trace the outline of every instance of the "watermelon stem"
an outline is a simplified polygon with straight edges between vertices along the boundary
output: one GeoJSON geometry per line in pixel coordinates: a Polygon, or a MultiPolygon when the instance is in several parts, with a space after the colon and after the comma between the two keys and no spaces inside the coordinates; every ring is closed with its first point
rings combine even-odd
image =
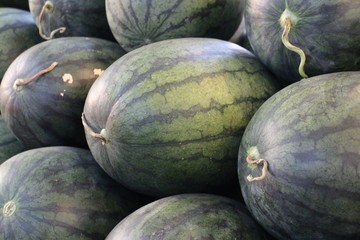
{"type": "Polygon", "coordinates": [[[62,33],[67,29],[65,27],[61,27],[56,29],[52,31],[51,32],[49,37],[45,36],[42,29],[42,19],[45,12],[45,11],[51,13],[54,11],[54,7],[51,1],[46,1],[43,6],[39,15],[39,34],[43,39],[48,40],[52,39],[53,37],[57,32],[62,33]]]}
{"type": "Polygon", "coordinates": [[[264,159],[260,159],[254,160],[252,155],[248,155],[246,159],[247,163],[251,164],[260,165],[258,164],[263,163],[262,174],[258,177],[254,177],[251,175],[247,176],[247,180],[250,182],[254,181],[258,181],[264,179],[266,176],[268,165],[267,161],[264,159]]]}
{"type": "Polygon", "coordinates": [[[6,217],[10,217],[16,210],[16,206],[14,202],[10,201],[6,203],[3,207],[3,215],[6,217]]]}
{"type": "Polygon", "coordinates": [[[32,82],[38,78],[40,76],[54,69],[58,62],[53,62],[48,68],[41,70],[30,78],[26,80],[18,79],[15,82],[15,83],[14,87],[16,88],[20,86],[24,86],[32,82]]]}
{"type": "Polygon", "coordinates": [[[300,62],[298,70],[300,75],[304,78],[308,78],[308,76],[305,72],[304,70],[304,66],[306,61],[306,56],[304,52],[301,48],[295,46],[289,42],[289,33],[293,25],[291,17],[286,15],[290,13],[286,9],[280,19],[280,22],[284,29],[282,33],[282,41],[285,47],[290,50],[297,53],[300,57],[300,62]]]}
{"type": "Polygon", "coordinates": [[[109,140],[107,136],[106,131],[105,129],[102,129],[100,133],[95,133],[86,122],[85,118],[85,114],[83,112],[81,118],[82,119],[82,123],[86,132],[91,136],[95,138],[97,138],[101,140],[103,145],[109,143],[109,140]]]}

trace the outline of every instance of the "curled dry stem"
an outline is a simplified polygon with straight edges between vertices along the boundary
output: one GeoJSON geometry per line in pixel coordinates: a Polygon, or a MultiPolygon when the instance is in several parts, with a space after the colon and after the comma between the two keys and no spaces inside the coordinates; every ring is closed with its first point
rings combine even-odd
{"type": "Polygon", "coordinates": [[[42,27],[42,22],[43,16],[45,12],[45,11],[52,12],[53,10],[53,5],[50,1],[46,1],[43,6],[39,15],[39,34],[43,39],[48,40],[52,39],[53,37],[57,32],[62,33],[67,29],[65,27],[61,27],[54,30],[50,32],[50,34],[48,38],[43,32],[42,27]]]}
{"type": "Polygon", "coordinates": [[[298,47],[295,46],[289,42],[289,38],[288,38],[292,25],[291,18],[289,17],[287,17],[285,18],[284,19],[283,25],[284,29],[282,35],[282,41],[286,48],[292,51],[297,53],[300,57],[300,62],[298,70],[300,75],[304,78],[308,78],[308,76],[304,71],[304,66],[306,61],[306,57],[304,51],[298,47]]]}
{"type": "Polygon", "coordinates": [[[250,164],[254,164],[259,165],[257,164],[263,163],[262,174],[258,177],[254,177],[250,175],[247,178],[247,179],[249,182],[262,180],[263,179],[265,178],[267,172],[268,164],[266,160],[264,159],[260,159],[254,160],[252,156],[250,154],[248,157],[247,155],[246,161],[250,164]]]}
{"type": "Polygon", "coordinates": [[[22,80],[18,79],[15,81],[15,85],[18,86],[24,86],[32,82],[38,78],[40,76],[54,69],[58,62],[53,62],[48,68],[41,70],[30,78],[26,80],[22,80]]]}
{"type": "Polygon", "coordinates": [[[81,118],[82,119],[82,123],[86,132],[91,136],[93,137],[101,140],[103,145],[109,143],[109,140],[104,136],[103,131],[99,133],[95,133],[90,127],[87,123],[85,118],[85,114],[83,112],[81,118]]]}

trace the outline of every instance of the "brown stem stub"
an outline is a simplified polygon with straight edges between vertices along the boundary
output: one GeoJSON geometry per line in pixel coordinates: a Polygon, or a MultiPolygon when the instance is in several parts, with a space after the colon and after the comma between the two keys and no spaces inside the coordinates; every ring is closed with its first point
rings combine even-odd
{"type": "Polygon", "coordinates": [[[103,145],[109,143],[109,140],[107,139],[105,129],[104,129],[99,133],[94,132],[87,123],[85,118],[85,114],[83,112],[81,118],[82,119],[82,123],[86,132],[87,133],[91,136],[95,138],[97,138],[101,140],[103,145]]]}
{"type": "Polygon", "coordinates": [[[59,62],[53,62],[50,66],[45,69],[41,70],[37,73],[28,79],[26,80],[22,80],[18,79],[15,81],[15,85],[18,86],[24,86],[36,80],[37,78],[46,73],[49,72],[55,68],[58,63],[59,62]]]}
{"type": "Polygon", "coordinates": [[[252,177],[250,174],[247,178],[247,179],[249,182],[263,180],[266,176],[268,165],[267,161],[264,159],[260,159],[254,160],[252,156],[250,155],[248,155],[246,159],[247,163],[252,164],[260,165],[258,164],[263,163],[262,174],[258,177],[252,177]]]}
{"type": "Polygon", "coordinates": [[[39,34],[43,39],[48,40],[52,39],[57,32],[62,33],[67,29],[64,27],[60,27],[50,32],[50,34],[48,38],[43,32],[42,25],[43,20],[43,16],[45,12],[49,12],[50,13],[54,11],[54,7],[51,1],[46,1],[43,6],[39,15],[39,34]]]}

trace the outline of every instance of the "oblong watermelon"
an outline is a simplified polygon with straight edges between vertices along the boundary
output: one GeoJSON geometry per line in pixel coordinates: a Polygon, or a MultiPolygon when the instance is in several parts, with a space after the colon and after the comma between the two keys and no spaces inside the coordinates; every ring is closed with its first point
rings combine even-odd
{"type": "Polygon", "coordinates": [[[263,230],[252,218],[246,207],[242,204],[236,201],[219,195],[203,194],[185,194],[175,195],[160,199],[145,205],[129,215],[118,224],[110,233],[105,240],[142,240],[146,239],[159,240],[190,239],[221,239],[228,240],[232,239],[255,240],[266,239],[266,234],[263,230]]]}
{"type": "Polygon", "coordinates": [[[9,240],[18,239],[41,240],[57,239],[76,240],[85,240],[104,239],[115,225],[129,214],[147,203],[144,197],[129,191],[116,183],[99,167],[88,150],[79,148],[58,146],[60,147],[48,147],[29,150],[16,155],[9,159],[0,166],[0,238],[9,240]]]}
{"type": "Polygon", "coordinates": [[[88,91],[95,79],[112,63],[126,52],[116,43],[102,39],[82,37],[64,37],[43,42],[32,47],[18,56],[7,70],[4,76],[0,89],[1,109],[2,115],[7,125],[17,138],[24,144],[32,148],[59,145],[87,147],[81,120],[81,114],[88,91]],[[54,66],[51,70],[40,75],[32,82],[24,86],[16,86],[20,82],[25,82],[50,66],[54,66]]]}
{"type": "Polygon", "coordinates": [[[15,137],[10,130],[6,125],[3,119],[0,114],[0,164],[1,164],[6,160],[11,157],[26,150],[28,150],[28,148],[15,138],[15,137]]]}
{"type": "Polygon", "coordinates": [[[0,9],[0,65],[0,82],[3,77],[4,73],[15,58],[27,49],[43,41],[43,40],[38,34],[37,28],[35,23],[29,11],[12,8],[5,7],[0,9]]]}
{"type": "Polygon", "coordinates": [[[110,28],[115,38],[124,49],[128,51],[150,43],[168,39],[188,37],[206,37],[227,40],[232,36],[241,22],[243,10],[244,0],[223,0],[219,1],[207,0],[199,0],[195,1],[189,0],[169,0],[165,1],[161,0],[124,0],[120,1],[116,0],[106,0],[106,14],[110,28]]]}
{"type": "Polygon", "coordinates": [[[238,147],[244,129],[253,114],[261,104],[277,90],[276,81],[264,66],[247,50],[233,43],[216,39],[196,38],[180,38],[153,43],[127,53],[115,62],[94,82],[86,98],[83,117],[88,145],[95,158],[108,174],[129,188],[142,193],[158,196],[164,196],[178,193],[200,191],[218,191],[236,182],[236,163],[238,147]]]}
{"type": "Polygon", "coordinates": [[[46,38],[50,38],[52,30],[53,31],[60,28],[65,28],[65,31],[55,33],[52,38],[75,36],[95,37],[115,41],[106,18],[105,1],[103,0],[46,0],[29,0],[29,6],[32,16],[35,20],[38,27],[41,32],[46,38]],[[41,14],[43,7],[44,9],[42,16],[41,14]],[[42,20],[40,22],[40,15],[42,20]]]}
{"type": "Polygon", "coordinates": [[[291,27],[288,36],[289,42],[296,47],[302,49],[306,57],[304,68],[305,74],[311,77],[321,74],[342,71],[360,71],[360,2],[351,0],[318,0],[314,1],[302,0],[294,0],[290,1],[284,0],[247,0],[244,13],[247,35],[255,54],[278,78],[288,84],[299,80],[304,77],[299,74],[300,56],[296,53],[286,48],[282,42],[282,36],[285,24],[284,22],[286,18],[291,19],[291,27]]]}
{"type": "Polygon", "coordinates": [[[322,75],[299,81],[283,89],[275,94],[262,105],[251,120],[244,133],[239,151],[238,167],[239,181],[245,202],[257,221],[278,239],[324,239],[329,240],[360,239],[360,180],[359,176],[360,162],[360,72],[341,72],[322,75]],[[249,156],[251,160],[265,159],[268,164],[268,170],[264,169],[264,164],[248,164],[246,160],[249,156]],[[257,177],[262,176],[262,169],[265,170],[265,178],[255,181],[247,181],[248,176],[257,177]]]}

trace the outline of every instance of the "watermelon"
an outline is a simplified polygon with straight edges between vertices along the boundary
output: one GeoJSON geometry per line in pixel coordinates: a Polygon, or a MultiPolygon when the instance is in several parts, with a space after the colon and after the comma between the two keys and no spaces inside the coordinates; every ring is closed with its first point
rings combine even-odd
{"type": "Polygon", "coordinates": [[[120,183],[135,191],[154,196],[166,196],[178,193],[206,191],[213,192],[224,189],[237,181],[236,167],[238,146],[244,129],[253,114],[262,103],[278,90],[276,80],[251,52],[233,43],[217,39],[203,38],[181,38],[165,40],[146,45],[124,55],[111,65],[104,72],[94,83],[89,91],[84,106],[83,121],[87,142],[94,157],[106,172],[120,183]]]}
{"type": "Polygon", "coordinates": [[[287,84],[295,82],[303,78],[329,73],[343,71],[356,71],[360,70],[360,1],[348,0],[318,0],[314,1],[302,0],[294,0],[290,1],[284,0],[247,0],[244,15],[245,19],[247,35],[255,54],[277,77],[287,84]],[[295,52],[285,47],[282,38],[286,25],[290,26],[288,34],[283,35],[285,41],[287,35],[288,41],[291,45],[301,50],[300,52],[295,52]],[[300,57],[301,52],[304,54],[300,57]]]}
{"type": "Polygon", "coordinates": [[[16,155],[4,162],[0,167],[0,206],[2,210],[0,214],[0,238],[9,240],[16,239],[43,240],[57,239],[76,240],[85,240],[104,239],[115,225],[129,214],[147,203],[145,198],[126,189],[112,180],[98,165],[93,158],[89,150],[74,147],[57,146],[29,150],[16,155]]]}
{"type": "Polygon", "coordinates": [[[38,35],[37,28],[35,23],[29,11],[22,10],[13,8],[0,8],[0,64],[0,82],[3,77],[4,73],[15,58],[24,51],[32,46],[37,44],[43,41],[38,35]]]}
{"type": "Polygon", "coordinates": [[[105,239],[108,240],[142,240],[146,239],[159,240],[190,239],[232,239],[255,240],[266,239],[266,233],[253,219],[244,204],[222,196],[209,194],[193,193],[195,194],[182,194],[166,197],[147,204],[129,215],[118,224],[116,226],[105,239]]]}
{"type": "Polygon", "coordinates": [[[39,29],[39,32],[44,39],[48,40],[53,38],[73,36],[80,36],[95,37],[115,41],[106,18],[105,5],[105,0],[92,0],[29,0],[29,7],[33,18],[34,18],[39,29]]]}
{"type": "Polygon", "coordinates": [[[293,83],[275,94],[260,107],[249,123],[243,136],[239,150],[238,167],[238,175],[242,193],[246,204],[257,221],[266,229],[278,239],[310,239],[315,240],[319,239],[328,240],[360,239],[360,180],[359,176],[360,162],[360,71],[352,71],[319,75],[293,83]]]}
{"type": "Polygon", "coordinates": [[[1,109],[3,118],[9,128],[22,143],[31,148],[61,145],[83,147],[87,148],[86,140],[81,121],[81,115],[87,93],[95,79],[112,63],[126,52],[116,43],[103,39],[83,37],[64,37],[43,42],[32,47],[22,53],[14,60],[5,73],[0,89],[1,109]],[[38,76],[32,82],[28,83],[34,76],[38,76]]]}
{"type": "Polygon", "coordinates": [[[206,37],[227,40],[232,36],[241,22],[244,2],[244,0],[224,0],[220,1],[210,0],[199,0],[195,1],[189,0],[169,0],[165,1],[161,0],[105,0],[106,4],[106,14],[110,28],[115,38],[124,49],[128,51],[150,43],[168,39],[188,37],[206,37]]]}
{"type": "Polygon", "coordinates": [[[1,164],[6,160],[11,157],[17,154],[26,150],[28,148],[18,141],[8,128],[5,123],[2,117],[0,115],[0,164],[1,164]]]}
{"type": "Polygon", "coordinates": [[[7,7],[20,9],[27,10],[28,12],[29,8],[29,4],[28,0],[1,0],[0,7],[7,7]]]}

